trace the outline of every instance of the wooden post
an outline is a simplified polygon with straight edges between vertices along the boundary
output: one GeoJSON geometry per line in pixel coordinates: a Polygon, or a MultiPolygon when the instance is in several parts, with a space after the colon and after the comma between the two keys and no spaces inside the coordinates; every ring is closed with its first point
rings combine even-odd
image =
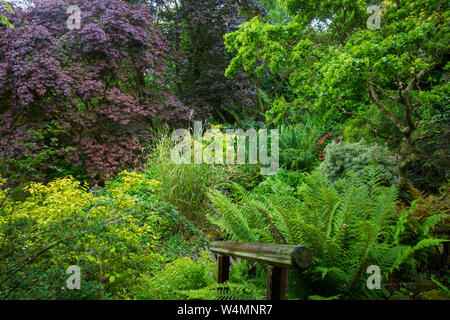
{"type": "Polygon", "coordinates": [[[219,255],[218,256],[218,284],[226,282],[229,278],[229,274],[230,258],[229,256],[219,255]]]}
{"type": "Polygon", "coordinates": [[[287,285],[288,275],[288,269],[286,268],[278,267],[269,265],[267,272],[267,300],[285,300],[286,298],[287,285]]]}

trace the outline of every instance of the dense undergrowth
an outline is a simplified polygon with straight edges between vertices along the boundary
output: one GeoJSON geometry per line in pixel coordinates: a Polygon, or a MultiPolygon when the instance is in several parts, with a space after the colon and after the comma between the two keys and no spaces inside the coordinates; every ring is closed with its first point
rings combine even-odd
{"type": "MultiPolygon", "coordinates": [[[[0,290],[2,298],[23,299],[264,299],[265,266],[243,261],[234,261],[227,291],[218,291],[215,257],[208,250],[212,240],[224,239],[230,241],[305,245],[313,252],[315,266],[303,273],[291,272],[288,297],[292,299],[389,298],[394,292],[385,287],[381,290],[368,290],[366,286],[366,268],[371,265],[380,265],[385,283],[394,277],[400,277],[395,281],[405,283],[413,281],[421,268],[429,268],[429,256],[439,256],[444,248],[448,218],[448,200],[436,202],[429,197],[414,201],[408,208],[401,205],[395,185],[387,184],[379,166],[368,165],[364,171],[347,171],[338,179],[330,179],[319,169],[310,173],[282,169],[278,174],[264,178],[256,187],[248,186],[246,173],[252,173],[247,167],[195,165],[177,166],[164,159],[171,145],[164,135],[147,160],[147,168],[137,172],[124,171],[102,188],[92,189],[70,177],[57,179],[47,184],[33,183],[26,188],[25,200],[15,200],[9,197],[10,190],[4,188],[0,197],[1,267],[0,290]],[[69,265],[82,265],[82,291],[63,289],[67,277],[66,270],[69,265]]],[[[448,281],[448,270],[444,268],[437,273],[442,282],[448,281]]],[[[335,153],[334,146],[327,151],[335,153]]]]}
{"type": "Polygon", "coordinates": [[[265,299],[267,266],[234,258],[227,283],[217,284],[217,258],[209,251],[214,240],[308,246],[314,258],[312,267],[304,272],[289,270],[288,299],[334,300],[341,299],[450,299],[449,214],[449,122],[448,5],[438,0],[381,1],[383,19],[379,30],[367,29],[366,9],[374,1],[224,0],[168,1],[73,0],[83,11],[81,30],[65,28],[67,0],[39,1],[23,9],[0,2],[0,148],[0,299],[265,299]],[[194,131],[194,121],[202,121],[203,129],[279,130],[279,170],[272,175],[261,175],[262,164],[174,164],[172,131],[181,127],[194,131]],[[81,289],[72,290],[67,286],[69,266],[81,267],[81,289]],[[372,290],[366,285],[371,265],[381,270],[381,288],[372,290]]]}

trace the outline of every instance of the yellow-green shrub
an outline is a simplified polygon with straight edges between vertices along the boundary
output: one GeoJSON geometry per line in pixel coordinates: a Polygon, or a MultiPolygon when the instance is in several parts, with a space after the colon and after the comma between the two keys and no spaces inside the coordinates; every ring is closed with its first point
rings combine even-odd
{"type": "Polygon", "coordinates": [[[71,177],[56,180],[46,185],[34,183],[28,187],[29,196],[24,202],[15,202],[7,197],[8,190],[0,190],[0,298],[33,299],[58,299],[125,298],[130,296],[129,288],[140,281],[141,275],[149,270],[153,262],[160,258],[152,252],[157,239],[157,233],[152,226],[152,219],[156,218],[154,212],[146,212],[147,208],[131,193],[140,183],[155,189],[157,181],[145,179],[141,174],[124,172],[121,174],[123,178],[120,186],[112,187],[103,195],[95,195],[88,192],[86,187],[71,177]],[[65,272],[70,265],[78,265],[81,269],[81,290],[67,290],[66,282],[70,275],[65,272]]]}
{"type": "Polygon", "coordinates": [[[215,263],[211,258],[210,254],[203,251],[198,262],[186,257],[180,258],[169,264],[160,272],[153,277],[149,278],[139,291],[137,295],[137,299],[160,300],[181,300],[186,299],[186,294],[182,291],[200,289],[206,287],[215,283],[215,263]]]}

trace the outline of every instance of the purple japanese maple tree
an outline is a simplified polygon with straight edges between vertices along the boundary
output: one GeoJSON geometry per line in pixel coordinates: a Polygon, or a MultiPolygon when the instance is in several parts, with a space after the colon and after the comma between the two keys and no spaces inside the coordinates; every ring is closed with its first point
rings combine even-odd
{"type": "MultiPolygon", "coordinates": [[[[156,120],[175,124],[188,120],[190,111],[165,86],[163,81],[167,43],[153,23],[149,6],[142,4],[132,4],[117,0],[79,0],[69,1],[38,1],[35,6],[24,10],[14,7],[15,15],[7,16],[15,29],[0,26],[0,160],[19,159],[27,155],[40,152],[51,143],[61,149],[56,156],[74,166],[84,167],[93,181],[105,179],[120,169],[140,163],[139,151],[151,138],[147,130],[156,120]],[[77,5],[81,11],[80,29],[70,30],[67,25],[69,5],[77,5]],[[40,138],[36,140],[36,132],[40,138]]],[[[51,164],[40,163],[44,167],[51,164]]]]}

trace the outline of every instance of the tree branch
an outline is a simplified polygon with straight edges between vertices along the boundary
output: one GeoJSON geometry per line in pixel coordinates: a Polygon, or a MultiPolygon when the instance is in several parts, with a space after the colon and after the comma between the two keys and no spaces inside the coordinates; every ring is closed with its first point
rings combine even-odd
{"type": "Polygon", "coordinates": [[[416,84],[424,77],[427,72],[426,70],[423,70],[419,72],[410,82],[406,88],[406,89],[401,92],[401,95],[404,96],[408,95],[416,84]]]}
{"type": "Polygon", "coordinates": [[[370,82],[370,85],[372,85],[376,87],[385,97],[396,102],[401,103],[401,98],[392,96],[387,93],[382,87],[376,84],[377,83],[370,82]]]}
{"type": "Polygon", "coordinates": [[[370,125],[375,133],[375,134],[384,139],[388,140],[392,140],[394,138],[391,136],[387,136],[383,135],[380,131],[380,126],[368,119],[364,118],[363,121],[370,125]]]}
{"type": "Polygon", "coordinates": [[[375,92],[373,83],[369,83],[369,86],[365,89],[368,91],[370,100],[377,106],[381,113],[394,123],[398,129],[403,133],[401,134],[406,134],[408,133],[410,129],[402,124],[399,119],[398,119],[382,105],[376,93],[375,92]]]}

